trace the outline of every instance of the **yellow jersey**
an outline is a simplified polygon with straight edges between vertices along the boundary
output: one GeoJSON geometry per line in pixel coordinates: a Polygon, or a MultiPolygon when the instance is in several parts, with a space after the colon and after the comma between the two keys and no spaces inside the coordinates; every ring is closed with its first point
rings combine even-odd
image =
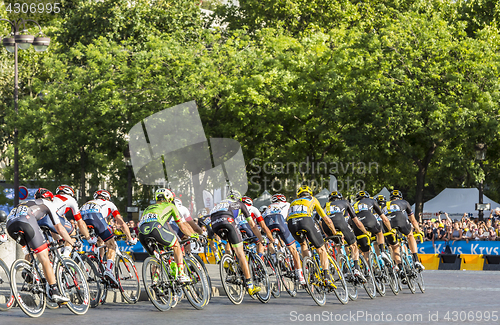
{"type": "Polygon", "coordinates": [[[291,202],[288,212],[287,221],[293,218],[306,217],[312,217],[314,209],[322,218],[326,218],[327,216],[320,204],[318,200],[315,197],[309,196],[307,197],[302,197],[295,200],[291,202]]]}

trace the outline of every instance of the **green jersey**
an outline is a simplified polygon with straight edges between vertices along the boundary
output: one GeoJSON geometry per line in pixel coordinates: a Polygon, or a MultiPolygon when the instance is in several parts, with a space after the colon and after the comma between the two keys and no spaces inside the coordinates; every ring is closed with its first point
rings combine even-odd
{"type": "Polygon", "coordinates": [[[139,229],[144,223],[155,222],[159,222],[163,226],[173,218],[175,222],[180,222],[181,220],[180,214],[177,208],[174,203],[166,202],[161,202],[151,205],[144,211],[138,225],[139,229]]]}

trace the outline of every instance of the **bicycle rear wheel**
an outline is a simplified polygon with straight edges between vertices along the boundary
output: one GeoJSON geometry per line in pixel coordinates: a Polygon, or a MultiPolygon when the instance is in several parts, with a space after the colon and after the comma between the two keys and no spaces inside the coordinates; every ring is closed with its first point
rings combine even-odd
{"type": "Polygon", "coordinates": [[[213,295],[212,285],[211,278],[209,274],[205,264],[202,259],[198,254],[192,254],[192,255],[203,269],[204,274],[206,278],[209,290],[209,294],[208,299],[206,303],[208,304],[213,295]]]}
{"type": "Polygon", "coordinates": [[[232,256],[228,254],[224,254],[221,260],[219,265],[221,280],[223,287],[230,301],[234,304],[239,304],[242,302],[244,295],[244,286],[243,279],[239,272],[241,272],[237,263],[232,256]]]}
{"type": "Polygon", "coordinates": [[[423,278],[422,271],[420,270],[415,270],[416,274],[416,281],[421,292],[424,293],[425,293],[425,283],[423,278]]]}
{"type": "Polygon", "coordinates": [[[191,278],[192,282],[182,288],[188,300],[193,307],[199,310],[203,309],[208,302],[209,298],[209,292],[208,285],[205,274],[201,268],[190,258],[185,258],[185,274],[191,278]]]}
{"type": "Polygon", "coordinates": [[[324,287],[324,282],[323,277],[319,268],[317,267],[315,262],[309,257],[305,257],[303,260],[303,271],[307,286],[308,292],[316,303],[317,305],[321,306],[325,305],[326,301],[326,293],[324,287]]]}
{"type": "Polygon", "coordinates": [[[57,284],[62,295],[69,298],[71,301],[65,305],[75,314],[82,315],[88,311],[90,303],[90,294],[86,278],[86,276],[78,266],[76,262],[66,257],[63,261],[58,261],[55,268],[56,272],[56,278],[57,284]]]}
{"type": "Polygon", "coordinates": [[[412,271],[413,273],[412,267],[407,255],[403,252],[402,257],[404,272],[404,276],[402,280],[402,281],[406,282],[405,284],[407,285],[410,290],[412,294],[414,294],[416,290],[415,281],[414,277],[412,275],[412,271]]]}
{"type": "Polygon", "coordinates": [[[271,282],[267,273],[266,266],[263,261],[258,255],[254,254],[249,254],[249,266],[252,276],[254,286],[258,286],[262,289],[257,293],[255,295],[262,303],[266,303],[270,300],[271,296],[271,282]]]}
{"type": "Polygon", "coordinates": [[[143,264],[142,272],[143,284],[150,301],[160,311],[166,311],[171,308],[173,300],[173,291],[170,284],[170,281],[160,265],[159,261],[152,257],[147,257],[143,264]]]}
{"type": "Polygon", "coordinates": [[[45,284],[41,283],[39,276],[37,275],[30,262],[23,259],[15,261],[11,267],[10,274],[12,292],[18,305],[25,314],[34,318],[41,316],[45,310],[46,304],[46,291],[47,289],[45,284]]]}
{"type": "Polygon", "coordinates": [[[98,307],[101,296],[101,283],[99,273],[96,266],[92,260],[88,256],[84,255],[79,255],[79,257],[75,257],[74,260],[78,265],[86,277],[89,288],[90,298],[90,307],[93,308],[98,307]]]}
{"type": "Polygon", "coordinates": [[[283,286],[288,293],[291,297],[295,297],[297,293],[297,287],[298,285],[293,260],[290,254],[284,254],[278,251],[278,267],[280,276],[283,286]]]}
{"type": "MultiPolygon", "coordinates": [[[[394,262],[391,257],[391,261],[385,261],[385,271],[388,277],[388,283],[390,288],[394,295],[398,295],[399,293],[398,275],[395,270],[395,266],[394,262]]],[[[386,247],[385,251],[387,255],[387,256],[392,257],[390,252],[386,247]]]]}
{"type": "Polygon", "coordinates": [[[349,300],[348,290],[344,274],[343,274],[341,269],[338,264],[337,261],[330,257],[329,256],[330,264],[329,269],[330,273],[334,280],[337,287],[334,292],[338,300],[343,304],[347,304],[349,300]]]}
{"type": "Polygon", "coordinates": [[[348,263],[349,263],[346,256],[342,254],[337,254],[337,258],[339,266],[342,271],[344,275],[347,288],[347,292],[351,300],[356,300],[358,296],[357,280],[355,278],[353,272],[349,266],[348,263]]]}
{"type": "Polygon", "coordinates": [[[369,257],[370,261],[370,266],[373,273],[377,291],[382,298],[386,293],[386,289],[384,279],[384,271],[381,267],[381,266],[378,262],[376,254],[375,254],[371,251],[370,250],[369,257]]]}
{"type": "Polygon", "coordinates": [[[367,281],[363,285],[364,288],[368,295],[371,299],[374,299],[376,295],[376,286],[373,273],[370,266],[362,254],[360,254],[359,259],[360,270],[363,274],[365,277],[367,281]]]}
{"type": "Polygon", "coordinates": [[[137,271],[134,263],[129,257],[125,255],[119,256],[117,254],[115,265],[115,276],[118,282],[121,293],[123,297],[128,303],[132,304],[136,303],[139,299],[140,291],[140,283],[137,271]]]}
{"type": "MultiPolygon", "coordinates": [[[[273,261],[271,256],[267,255],[264,255],[264,260],[271,285],[271,293],[274,298],[278,298],[280,296],[281,292],[281,276],[279,268],[276,265],[273,261]]],[[[277,261],[277,255],[275,255],[276,259],[276,263],[277,261]]]]}
{"type": "Polygon", "coordinates": [[[3,260],[0,259],[0,311],[6,311],[14,306],[15,299],[12,293],[10,282],[10,272],[3,260]]]}

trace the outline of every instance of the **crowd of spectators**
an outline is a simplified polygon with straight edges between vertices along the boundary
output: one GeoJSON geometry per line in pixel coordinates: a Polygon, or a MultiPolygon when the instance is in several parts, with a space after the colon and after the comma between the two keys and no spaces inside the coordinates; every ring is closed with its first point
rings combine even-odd
{"type": "Polygon", "coordinates": [[[424,241],[443,241],[450,242],[451,245],[456,241],[464,240],[468,243],[470,241],[491,241],[500,240],[500,208],[491,211],[490,215],[485,215],[484,221],[479,221],[478,218],[471,218],[465,212],[461,219],[452,220],[447,213],[440,211],[436,219],[424,220],[420,227],[424,230],[424,241]],[[443,214],[445,218],[440,218],[443,214]]]}

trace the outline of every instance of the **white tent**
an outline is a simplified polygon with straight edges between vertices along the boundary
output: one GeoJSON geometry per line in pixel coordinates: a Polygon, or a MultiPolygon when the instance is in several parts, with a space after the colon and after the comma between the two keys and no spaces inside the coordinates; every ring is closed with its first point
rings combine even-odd
{"type": "Polygon", "coordinates": [[[389,191],[385,186],[379,193],[374,196],[375,197],[379,195],[384,195],[388,201],[390,197],[390,193],[389,191]]]}
{"type": "Polygon", "coordinates": [[[321,191],[316,195],[315,196],[318,200],[320,203],[320,204],[322,207],[325,206],[326,202],[328,201],[328,197],[330,193],[328,189],[324,189],[321,191]]]}
{"type": "Polygon", "coordinates": [[[270,205],[271,203],[271,197],[272,197],[268,191],[266,189],[262,194],[262,195],[257,198],[253,201],[253,205],[258,208],[265,205],[266,206],[270,205]]]}
{"type": "MultiPolygon", "coordinates": [[[[461,217],[465,213],[472,213],[474,217],[479,212],[475,210],[475,205],[479,200],[479,192],[477,188],[446,188],[435,197],[432,199],[424,203],[423,212],[424,219],[432,218],[436,216],[439,211],[447,212],[449,216],[461,217]]],[[[483,203],[491,203],[491,208],[494,209],[500,207],[499,203],[493,201],[484,195],[483,196],[483,203]]],[[[484,212],[485,217],[489,217],[489,211],[484,212]]],[[[415,206],[413,204],[412,209],[414,210],[415,206]]]]}

